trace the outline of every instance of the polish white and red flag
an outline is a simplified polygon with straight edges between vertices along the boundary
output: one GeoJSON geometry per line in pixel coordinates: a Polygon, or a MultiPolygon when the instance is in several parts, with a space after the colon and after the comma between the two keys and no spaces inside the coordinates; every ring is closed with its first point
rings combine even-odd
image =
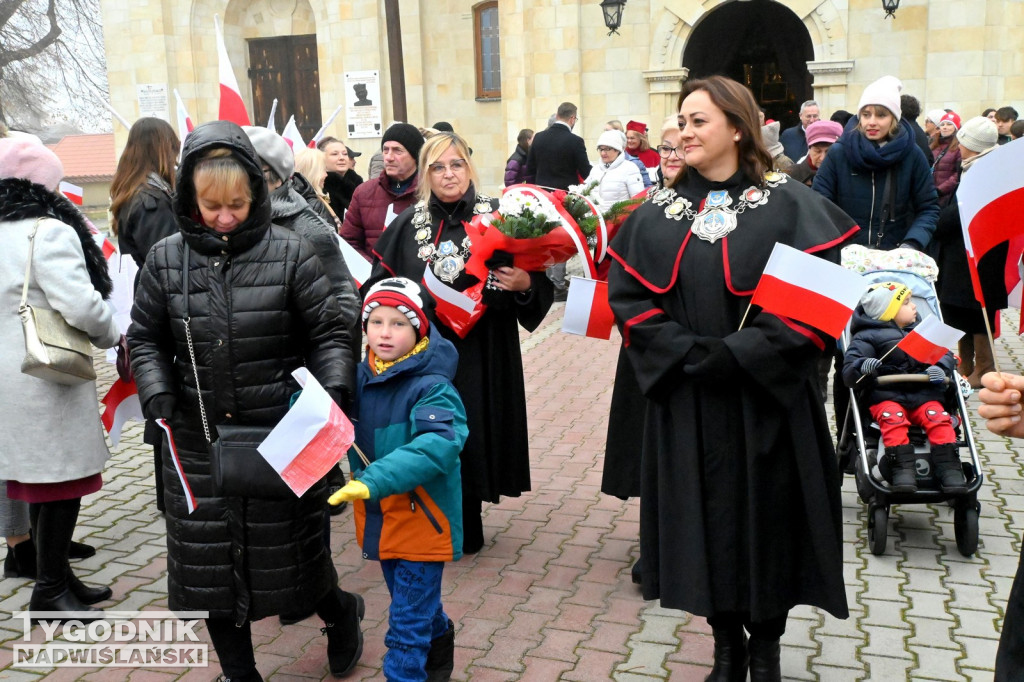
{"type": "Polygon", "coordinates": [[[124,425],[129,420],[143,421],[144,419],[135,381],[127,382],[117,377],[101,401],[104,406],[104,410],[101,416],[101,421],[110,438],[112,444],[116,447],[119,443],[124,425]]]}
{"type": "Polygon", "coordinates": [[[992,150],[972,164],[968,172],[964,173],[956,194],[964,240],[976,299],[984,306],[985,302],[977,270],[982,258],[998,245],[1008,241],[1008,251],[1005,263],[999,264],[1004,274],[1004,281],[1011,304],[1021,305],[1021,278],[1019,266],[1024,248],[1024,222],[1020,219],[1024,210],[1024,142],[1016,140],[992,150]]]}
{"type": "Polygon", "coordinates": [[[835,338],[840,336],[865,290],[865,283],[858,274],[833,263],[780,243],[776,243],[750,302],[768,312],[804,323],[835,338]]]}
{"type": "Polygon", "coordinates": [[[305,367],[299,367],[292,374],[302,388],[301,394],[285,416],[258,447],[260,453],[296,495],[300,496],[328,473],[348,451],[354,441],[354,426],[312,374],[305,367]]]}
{"type": "Polygon", "coordinates": [[[177,89],[173,90],[176,102],[176,114],[178,129],[178,134],[183,148],[186,137],[194,128],[194,124],[190,117],[177,89]]]}
{"type": "Polygon", "coordinates": [[[338,240],[341,253],[350,273],[356,281],[360,288],[369,278],[372,270],[372,265],[353,247],[344,238],[339,235],[338,240]]]}
{"type": "Polygon", "coordinates": [[[154,421],[166,434],[173,465],[177,474],[185,496],[188,513],[191,514],[197,507],[196,497],[192,491],[180,460],[172,430],[170,426],[165,419],[161,418],[154,421]]]}
{"type": "Polygon", "coordinates": [[[218,56],[218,62],[220,89],[220,98],[218,119],[231,121],[241,126],[251,125],[251,121],[242,98],[236,77],[231,65],[224,40],[222,28],[218,14],[214,17],[218,56]]]}
{"type": "Polygon", "coordinates": [[[573,276],[563,315],[562,332],[609,340],[614,322],[614,317],[608,301],[607,282],[594,279],[573,276]]]}
{"type": "Polygon", "coordinates": [[[486,307],[482,302],[482,294],[483,282],[470,287],[475,297],[456,290],[443,282],[436,276],[428,262],[424,270],[423,283],[435,301],[435,313],[440,320],[458,334],[460,338],[464,338],[482,315],[486,307]]]}
{"type": "Polygon", "coordinates": [[[59,191],[63,194],[73,203],[79,206],[83,205],[83,188],[66,181],[61,181],[59,184],[59,191]]]}
{"type": "Polygon", "coordinates": [[[964,335],[964,333],[943,323],[937,315],[933,314],[923,320],[895,346],[914,359],[925,364],[932,365],[939,361],[964,335]]]}
{"type": "Polygon", "coordinates": [[[287,122],[285,127],[281,135],[290,146],[292,147],[293,151],[297,149],[302,149],[305,145],[293,116],[291,116],[287,122]]]}

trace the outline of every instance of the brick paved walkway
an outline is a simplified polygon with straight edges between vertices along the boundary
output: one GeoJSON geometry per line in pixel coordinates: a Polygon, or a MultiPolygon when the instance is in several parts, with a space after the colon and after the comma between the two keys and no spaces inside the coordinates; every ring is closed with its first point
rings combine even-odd
{"type": "MultiPolygon", "coordinates": [[[[642,601],[628,573],[637,553],[638,505],[599,494],[605,426],[617,345],[560,334],[561,306],[557,304],[537,334],[523,336],[532,451],[534,492],[486,508],[485,533],[489,541],[482,552],[445,568],[444,604],[456,624],[456,680],[578,680],[703,680],[713,648],[705,620],[642,601]]],[[[877,558],[868,552],[864,509],[848,477],[844,487],[845,575],[852,616],[842,622],[809,608],[794,610],[783,643],[783,676],[799,680],[990,680],[1003,607],[1016,566],[1024,518],[1024,487],[1013,444],[975,427],[987,480],[981,491],[981,540],[978,555],[967,560],[956,551],[951,509],[946,506],[893,507],[886,555],[877,558]]],[[[151,459],[141,440],[141,425],[132,425],[108,465],[103,492],[86,499],[76,537],[97,545],[98,555],[75,564],[77,574],[88,582],[113,586],[111,610],[165,609],[166,563],[163,519],[156,514],[151,489],[151,459]]],[[[361,560],[348,512],[333,521],[332,541],[343,588],[362,593],[366,599],[365,648],[360,665],[349,679],[379,679],[389,598],[377,564],[361,560]]],[[[265,678],[275,681],[329,679],[318,619],[282,628],[275,618],[253,624],[258,666],[265,678]]],[[[0,618],[0,680],[213,680],[219,667],[184,669],[20,670],[11,668],[11,646],[21,639],[21,621],[0,618]]],[[[26,608],[32,584],[22,580],[0,580],[0,610],[11,612],[26,608]]],[[[1024,344],[1011,333],[998,342],[998,355],[1006,370],[1024,371],[1024,344]]],[[[103,367],[102,391],[113,376],[103,367]]]]}

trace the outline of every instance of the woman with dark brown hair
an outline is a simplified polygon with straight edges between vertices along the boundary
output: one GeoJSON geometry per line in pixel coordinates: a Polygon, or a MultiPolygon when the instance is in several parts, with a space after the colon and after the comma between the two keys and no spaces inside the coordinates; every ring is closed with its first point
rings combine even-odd
{"type": "Polygon", "coordinates": [[[828,425],[817,387],[817,359],[833,345],[833,339],[796,321],[749,307],[750,299],[776,242],[838,263],[840,245],[857,230],[851,219],[805,186],[771,170],[771,158],[763,145],[755,100],[744,86],[720,76],[685,82],[679,101],[680,142],[686,164],[676,184],[658,191],[627,220],[612,243],[608,294],[641,390],[649,401],[642,440],[640,529],[643,597],[708,618],[715,638],[715,658],[710,680],[745,680],[748,667],[754,682],[781,679],[779,641],[790,609],[799,604],[815,605],[842,619],[848,615],[842,571],[842,541],[839,475],[828,425]]]}
{"type": "MultiPolygon", "coordinates": [[[[177,159],[180,143],[175,131],[167,122],[155,117],[143,117],[132,125],[125,148],[119,160],[111,186],[111,233],[117,237],[121,254],[131,256],[141,271],[148,253],[156,243],[178,231],[178,224],[172,204],[177,159]]],[[[165,510],[161,451],[162,433],[155,423],[147,421],[144,430],[144,442],[153,447],[156,507],[162,514],[165,510]]]]}

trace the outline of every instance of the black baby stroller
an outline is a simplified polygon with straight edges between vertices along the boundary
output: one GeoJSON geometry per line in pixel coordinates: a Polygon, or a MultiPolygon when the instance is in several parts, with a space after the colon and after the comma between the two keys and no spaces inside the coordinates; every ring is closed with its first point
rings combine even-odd
{"type": "MultiPolygon", "coordinates": [[[[946,502],[953,507],[956,545],[962,555],[971,557],[977,549],[979,533],[978,523],[980,508],[976,495],[983,479],[962,389],[957,379],[947,381],[947,399],[944,403],[949,406],[967,486],[965,492],[943,493],[933,474],[929,457],[930,447],[923,430],[916,426],[910,428],[910,438],[917,455],[917,492],[897,493],[891,490],[889,478],[892,455],[886,453],[881,441],[881,433],[860,397],[861,389],[850,389],[850,404],[844,416],[836,415],[842,424],[838,448],[839,453],[852,453],[858,495],[868,504],[867,527],[871,552],[876,555],[884,554],[886,546],[889,511],[892,504],[914,504],[946,502]],[[964,449],[970,453],[969,461],[964,461],[964,449]]],[[[865,291],[870,284],[893,281],[910,287],[921,319],[933,314],[941,316],[936,293],[928,281],[914,272],[895,270],[878,270],[864,274],[865,291]]],[[[926,374],[879,376],[879,384],[928,381],[926,374]]],[[[840,348],[844,350],[850,341],[849,326],[840,340],[840,348]]]]}

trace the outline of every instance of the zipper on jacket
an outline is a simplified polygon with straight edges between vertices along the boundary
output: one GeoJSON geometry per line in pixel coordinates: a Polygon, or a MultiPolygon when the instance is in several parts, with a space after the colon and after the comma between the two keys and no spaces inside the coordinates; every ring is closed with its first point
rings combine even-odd
{"type": "Polygon", "coordinates": [[[416,512],[418,502],[427,519],[438,534],[444,533],[440,525],[430,510],[422,501],[415,491],[410,491],[409,495],[410,499],[410,507],[412,512],[416,512]]]}
{"type": "Polygon", "coordinates": [[[869,224],[868,247],[872,247],[871,238],[873,229],[874,231],[873,219],[875,204],[875,171],[871,171],[871,178],[872,189],[871,196],[871,207],[869,215],[869,224]]]}

